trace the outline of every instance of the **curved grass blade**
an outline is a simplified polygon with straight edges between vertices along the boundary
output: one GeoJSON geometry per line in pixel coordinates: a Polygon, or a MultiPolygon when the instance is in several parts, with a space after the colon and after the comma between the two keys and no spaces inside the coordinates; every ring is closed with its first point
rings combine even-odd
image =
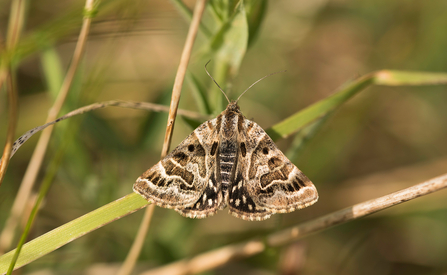
{"type": "MultiPolygon", "coordinates": [[[[189,24],[191,23],[193,15],[193,13],[183,1],[179,0],[171,0],[171,4],[172,2],[182,16],[187,20],[189,24]]],[[[201,22],[199,26],[200,31],[208,38],[212,35],[210,30],[201,22]]]]}
{"type": "MultiPolygon", "coordinates": [[[[38,132],[44,129],[49,126],[61,121],[69,118],[73,116],[81,114],[105,107],[113,106],[129,108],[155,111],[156,112],[169,111],[169,107],[161,105],[151,103],[141,102],[136,102],[116,100],[110,100],[112,101],[107,101],[93,104],[82,107],[70,112],[65,115],[60,117],[55,120],[40,126],[34,128],[28,131],[17,139],[13,144],[10,159],[24,143],[31,137],[38,132]]],[[[208,119],[208,116],[195,113],[190,111],[182,110],[178,110],[179,115],[191,117],[193,119],[208,119]]]]}
{"type": "MultiPolygon", "coordinates": [[[[247,48],[249,36],[249,28],[243,1],[240,1],[233,13],[221,27],[220,29],[212,39],[207,52],[214,54],[213,65],[213,76],[217,82],[225,90],[228,82],[236,75],[238,71],[243,58],[245,55],[247,48]]],[[[219,111],[225,107],[227,103],[223,101],[223,96],[220,90],[213,84],[209,92],[210,96],[208,97],[213,104],[212,108],[214,112],[219,111]]]]}
{"type": "MultiPolygon", "coordinates": [[[[148,202],[138,194],[133,193],[110,203],[89,213],[59,227],[25,244],[22,248],[20,255],[17,260],[15,267],[16,269],[29,263],[47,254],[72,241],[86,234],[111,222],[134,212],[148,205],[148,202]]],[[[16,250],[14,250],[0,256],[0,275],[6,272],[16,250]]]]}
{"type": "Polygon", "coordinates": [[[197,105],[200,113],[211,114],[212,112],[211,107],[209,103],[206,89],[202,86],[198,79],[191,73],[187,72],[186,76],[189,81],[188,82],[191,89],[197,105]]]}
{"type": "Polygon", "coordinates": [[[266,131],[270,136],[274,140],[287,137],[291,134],[297,131],[309,123],[323,116],[327,113],[335,109],[362,90],[371,85],[396,86],[411,86],[447,84],[447,73],[408,72],[402,71],[395,71],[383,70],[368,74],[350,82],[342,87],[334,94],[306,108],[287,118],[281,122],[275,125],[266,131]]]}

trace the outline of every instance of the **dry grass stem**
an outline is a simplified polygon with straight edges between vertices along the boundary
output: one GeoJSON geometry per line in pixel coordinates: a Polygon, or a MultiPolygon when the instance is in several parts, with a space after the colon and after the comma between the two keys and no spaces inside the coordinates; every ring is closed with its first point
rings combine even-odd
{"type": "Polygon", "coordinates": [[[246,258],[260,253],[265,250],[265,246],[262,241],[256,240],[252,240],[244,243],[231,245],[197,256],[190,260],[184,260],[150,271],[141,273],[140,275],[171,274],[169,275],[182,274],[194,274],[215,268],[238,258],[246,258]]]}
{"type": "Polygon", "coordinates": [[[262,252],[268,247],[274,247],[287,244],[302,238],[310,234],[356,219],[422,196],[447,188],[447,173],[440,176],[405,189],[340,210],[324,216],[278,232],[271,234],[266,237],[264,242],[257,240],[253,240],[231,245],[198,255],[188,260],[183,260],[155,269],[142,273],[142,275],[148,275],[169,274],[173,275],[192,274],[207,271],[223,265],[237,258],[245,258],[262,252]]]}
{"type": "MultiPolygon", "coordinates": [[[[183,83],[194,43],[200,24],[201,19],[206,6],[206,0],[198,0],[196,3],[191,24],[190,25],[178,68],[173,87],[166,131],[161,155],[161,159],[168,154],[169,149],[179,102],[183,83]]],[[[131,253],[128,254],[118,274],[122,275],[126,275],[131,273],[141,250],[142,244],[140,244],[147,234],[149,227],[141,224],[137,234],[137,236],[131,248],[131,253]]],[[[145,217],[149,216],[147,223],[149,223],[151,215],[147,213],[154,211],[155,206],[151,204],[146,209],[145,217]]]]}
{"type": "Polygon", "coordinates": [[[11,16],[9,17],[7,37],[6,40],[6,46],[7,50],[13,49],[16,45],[23,29],[25,14],[26,4],[26,0],[16,0],[12,2],[11,9],[11,16]]]}
{"type": "Polygon", "coordinates": [[[12,152],[13,144],[17,122],[18,114],[17,93],[12,74],[8,74],[7,79],[7,87],[9,102],[8,130],[7,131],[6,143],[3,150],[3,154],[0,163],[0,187],[2,183],[10,160],[12,152]]]}
{"type": "MultiPolygon", "coordinates": [[[[28,131],[17,139],[14,143],[12,147],[12,152],[10,158],[14,155],[21,146],[31,137],[35,134],[56,123],[74,116],[95,110],[111,106],[129,108],[146,110],[158,112],[169,112],[169,107],[162,105],[155,104],[151,103],[141,102],[124,101],[118,100],[113,100],[109,101],[96,103],[79,108],[70,112],[65,115],[43,125],[34,128],[28,131]]],[[[200,120],[208,119],[208,116],[197,113],[191,111],[183,110],[178,110],[178,114],[187,117],[195,119],[200,120]]]]}
{"type": "Polygon", "coordinates": [[[162,158],[168,153],[173,130],[182,88],[183,83],[194,43],[199,27],[200,23],[206,4],[207,0],[199,0],[196,4],[194,11],[193,17],[188,33],[181,57],[179,66],[176,75],[173,87],[170,109],[165,137],[162,152],[162,158]]]}
{"type": "Polygon", "coordinates": [[[310,221],[297,226],[292,227],[270,235],[267,239],[267,244],[270,246],[278,246],[286,244],[290,242],[321,230],[326,229],[339,224],[362,217],[399,204],[440,190],[447,187],[447,174],[445,174],[427,181],[399,191],[349,207],[310,221]]]}
{"type": "MultiPolygon", "coordinates": [[[[10,247],[19,218],[22,214],[29,197],[42,163],[51,135],[53,127],[51,126],[42,132],[37,145],[34,151],[26,171],[19,190],[12,207],[11,212],[7,219],[6,224],[0,236],[0,254],[1,254],[10,247]]],[[[72,60],[65,77],[57,98],[53,106],[50,110],[46,122],[49,122],[55,120],[65,100],[72,82],[80,60],[84,51],[85,44],[88,34],[91,22],[91,16],[85,16],[79,37],[72,60]]],[[[90,14],[93,9],[94,0],[87,0],[85,6],[85,10],[90,14]]]]}
{"type": "MultiPolygon", "coordinates": [[[[129,252],[125,262],[121,266],[117,274],[122,275],[129,274],[133,269],[138,258],[143,245],[146,234],[138,234],[135,239],[134,244],[129,252]]],[[[152,205],[149,205],[146,211],[142,220],[139,232],[143,232],[146,233],[148,230],[152,216],[155,207],[149,207],[152,205]]]]}
{"type": "MultiPolygon", "coordinates": [[[[15,131],[18,118],[18,113],[17,92],[15,88],[14,76],[14,72],[9,60],[4,60],[1,61],[0,68],[0,89],[5,81],[7,81],[7,90],[9,101],[9,106],[8,127],[5,146],[4,146],[2,158],[0,162],[0,186],[1,186],[8,166],[12,149],[12,145],[15,134],[15,131]]],[[[10,15],[9,19],[7,36],[6,41],[6,52],[7,52],[15,47],[18,41],[23,28],[25,15],[26,2],[23,0],[16,0],[12,2],[10,15]]],[[[0,253],[1,255],[1,248],[0,253]]]]}

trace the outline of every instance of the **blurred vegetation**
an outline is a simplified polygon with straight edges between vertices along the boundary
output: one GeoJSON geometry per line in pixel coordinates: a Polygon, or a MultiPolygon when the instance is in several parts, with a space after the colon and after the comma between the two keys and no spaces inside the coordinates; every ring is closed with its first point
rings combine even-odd
{"type": "MultiPolygon", "coordinates": [[[[211,1],[203,21],[204,28],[199,34],[189,69],[190,76],[184,86],[180,108],[216,114],[226,105],[221,95],[205,73],[203,66],[211,58],[212,74],[233,99],[260,77],[279,70],[288,71],[263,80],[243,96],[239,104],[246,117],[254,120],[266,129],[303,108],[328,96],[349,80],[373,71],[384,69],[447,72],[447,7],[445,1],[397,0],[393,1],[289,0],[280,1],[247,1],[244,10],[248,33],[238,31],[228,37],[215,35],[226,24],[237,22],[237,16],[232,17],[236,1],[211,1]],[[233,40],[244,36],[246,43],[228,51],[221,51],[226,39],[233,40]]],[[[258,236],[356,203],[392,192],[444,173],[447,166],[447,86],[427,86],[423,87],[373,87],[355,97],[325,120],[319,131],[297,154],[293,151],[294,137],[278,141],[278,145],[315,184],[320,194],[320,201],[312,207],[289,214],[279,214],[264,222],[248,222],[234,218],[223,211],[208,219],[194,220],[181,217],[175,211],[157,208],[139,262],[138,269],[154,267],[236,241],[258,236]]],[[[270,250],[258,256],[229,264],[208,274],[443,274],[447,272],[447,207],[443,191],[315,235],[283,248],[270,250]]],[[[44,206],[33,226],[31,239],[131,192],[133,182],[144,171],[158,161],[163,140],[167,115],[120,108],[106,108],[58,124],[38,182],[42,180],[48,164],[63,144],[66,152],[44,206]]],[[[103,1],[93,22],[86,54],[62,114],[93,102],[115,99],[153,102],[167,105],[189,22],[185,13],[172,1],[115,1],[103,1]]],[[[30,1],[23,37],[14,54],[18,81],[20,114],[17,135],[43,123],[71,58],[81,22],[82,1],[30,1]]],[[[22,268],[23,273],[45,270],[51,274],[109,274],[126,256],[142,217],[141,210],[87,235],[22,268]]],[[[0,190],[0,229],[3,227],[37,139],[32,137],[14,156],[0,190]]],[[[7,125],[7,97],[2,90],[0,101],[0,144],[4,144],[7,125]]],[[[173,136],[173,147],[193,130],[187,122],[178,119],[173,136]]],[[[0,32],[3,38],[7,26],[10,1],[0,1],[0,32]]],[[[194,1],[184,1],[191,10],[194,1]]]]}

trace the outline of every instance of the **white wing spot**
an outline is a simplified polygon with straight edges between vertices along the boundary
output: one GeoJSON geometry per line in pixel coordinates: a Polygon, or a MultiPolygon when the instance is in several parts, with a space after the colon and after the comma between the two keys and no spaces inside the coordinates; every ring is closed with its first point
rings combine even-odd
{"type": "Polygon", "coordinates": [[[200,202],[199,201],[196,205],[197,210],[200,206],[200,202]]]}
{"type": "Polygon", "coordinates": [[[209,206],[211,206],[213,201],[211,200],[213,199],[209,199],[208,202],[209,206]]]}
{"type": "Polygon", "coordinates": [[[235,204],[237,206],[239,206],[240,202],[240,199],[236,199],[235,204]]]}
{"type": "Polygon", "coordinates": [[[250,211],[253,210],[253,206],[250,204],[249,203],[248,207],[250,211]]]}
{"type": "Polygon", "coordinates": [[[209,187],[212,188],[213,186],[212,180],[209,180],[209,187]]]}
{"type": "Polygon", "coordinates": [[[236,188],[236,186],[233,186],[232,191],[233,192],[235,192],[236,188]]]}
{"type": "Polygon", "coordinates": [[[246,199],[245,195],[242,196],[243,201],[244,205],[246,203],[246,199]]]}
{"type": "Polygon", "coordinates": [[[205,193],[203,196],[203,200],[204,204],[206,201],[206,197],[207,197],[205,193]]]}
{"type": "Polygon", "coordinates": [[[230,199],[230,203],[234,202],[233,201],[233,199],[230,199]]]}
{"type": "Polygon", "coordinates": [[[214,187],[214,190],[217,194],[217,187],[214,187]]]}
{"type": "Polygon", "coordinates": [[[238,189],[240,189],[242,186],[242,180],[241,180],[238,185],[238,189]]]}

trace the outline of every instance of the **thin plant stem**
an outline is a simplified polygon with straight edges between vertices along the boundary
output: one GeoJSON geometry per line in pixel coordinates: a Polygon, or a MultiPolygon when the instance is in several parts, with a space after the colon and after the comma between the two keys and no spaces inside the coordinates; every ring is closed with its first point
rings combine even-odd
{"type": "Polygon", "coordinates": [[[139,274],[142,275],[159,275],[164,274],[177,275],[201,273],[213,269],[240,258],[246,258],[260,253],[271,247],[276,247],[285,245],[314,233],[331,228],[334,226],[348,222],[377,212],[402,203],[447,188],[447,174],[445,174],[399,191],[374,199],[363,202],[295,226],[271,234],[262,239],[255,239],[235,244],[230,245],[198,255],[188,260],[182,260],[139,274]]]}
{"type": "MultiPolygon", "coordinates": [[[[207,0],[198,0],[195,6],[192,20],[188,32],[175,79],[173,87],[166,131],[161,156],[161,158],[165,157],[169,150],[173,130],[182,88],[184,79],[194,43],[199,27],[202,16],[205,9],[207,0]]],[[[120,275],[128,275],[133,271],[135,264],[141,252],[142,244],[138,244],[146,237],[149,227],[142,223],[137,233],[137,236],[132,245],[131,249],[118,273],[120,275]]],[[[150,218],[153,216],[147,212],[153,212],[155,206],[151,204],[146,209],[145,217],[149,217],[147,223],[150,223],[150,218]]]]}
{"type": "Polygon", "coordinates": [[[155,208],[154,205],[150,205],[145,209],[147,209],[144,213],[144,215],[140,225],[138,233],[143,232],[137,235],[131,248],[123,264],[120,268],[118,275],[126,274],[130,274],[134,268],[134,267],[139,256],[144,243],[145,238],[149,228],[152,216],[155,208]]]}
{"type": "MultiPolygon", "coordinates": [[[[3,154],[0,163],[0,187],[2,183],[8,166],[12,149],[12,145],[15,134],[16,127],[18,119],[18,112],[17,93],[14,76],[14,68],[11,66],[9,57],[7,58],[2,58],[0,66],[0,89],[6,79],[7,83],[7,90],[9,101],[9,106],[8,127],[5,146],[4,145],[3,154]]],[[[26,5],[27,4],[26,0],[16,0],[12,2],[7,35],[5,53],[16,46],[23,29],[25,15],[26,5]]],[[[1,255],[1,248],[0,253],[1,255]]]]}
{"type": "MultiPolygon", "coordinates": [[[[13,144],[11,154],[10,153],[10,159],[24,143],[35,134],[61,121],[72,117],[78,115],[98,109],[112,106],[119,107],[138,109],[147,110],[158,112],[169,112],[169,107],[162,105],[152,103],[142,102],[137,102],[117,100],[112,100],[103,102],[95,103],[79,108],[68,113],[52,121],[40,126],[38,126],[28,131],[17,139],[13,144]]],[[[187,117],[194,119],[201,120],[208,119],[210,116],[203,115],[190,111],[178,109],[178,114],[187,117]]]]}
{"type": "Polygon", "coordinates": [[[165,137],[162,150],[162,158],[168,153],[172,136],[173,130],[182,88],[187,68],[198,29],[206,4],[207,0],[199,0],[196,4],[193,17],[188,33],[183,51],[181,57],[180,62],[175,79],[172,93],[171,102],[166,131],[165,137]]]}
{"type": "Polygon", "coordinates": [[[0,163],[0,187],[2,183],[9,163],[13,145],[18,116],[17,92],[15,83],[13,79],[13,76],[10,72],[7,77],[7,87],[9,102],[8,130],[7,131],[6,142],[3,150],[3,154],[0,163]]]}
{"type": "Polygon", "coordinates": [[[19,39],[24,26],[25,12],[27,4],[27,0],[16,0],[12,2],[11,9],[11,15],[9,19],[8,25],[8,29],[6,41],[6,45],[7,51],[15,47],[19,39]]]}
{"type": "MultiPolygon", "coordinates": [[[[193,14],[188,7],[183,1],[179,0],[171,0],[171,4],[172,2],[177,8],[177,9],[183,16],[188,23],[192,20],[193,16],[193,14]]],[[[211,31],[203,24],[201,22],[199,27],[203,34],[208,38],[210,38],[212,35],[211,31]]]]}
{"type": "MultiPolygon", "coordinates": [[[[27,169],[12,207],[11,212],[7,219],[6,224],[0,236],[0,255],[9,248],[12,242],[19,218],[23,214],[25,206],[28,201],[39,170],[41,166],[52,133],[53,127],[51,126],[42,132],[27,169]]],[[[59,92],[56,100],[49,112],[46,122],[49,122],[55,120],[66,98],[74,78],[74,76],[81,58],[83,54],[87,37],[90,29],[92,11],[94,7],[94,0],[87,0],[85,6],[86,15],[84,16],[83,23],[79,37],[72,60],[59,92]]]]}

